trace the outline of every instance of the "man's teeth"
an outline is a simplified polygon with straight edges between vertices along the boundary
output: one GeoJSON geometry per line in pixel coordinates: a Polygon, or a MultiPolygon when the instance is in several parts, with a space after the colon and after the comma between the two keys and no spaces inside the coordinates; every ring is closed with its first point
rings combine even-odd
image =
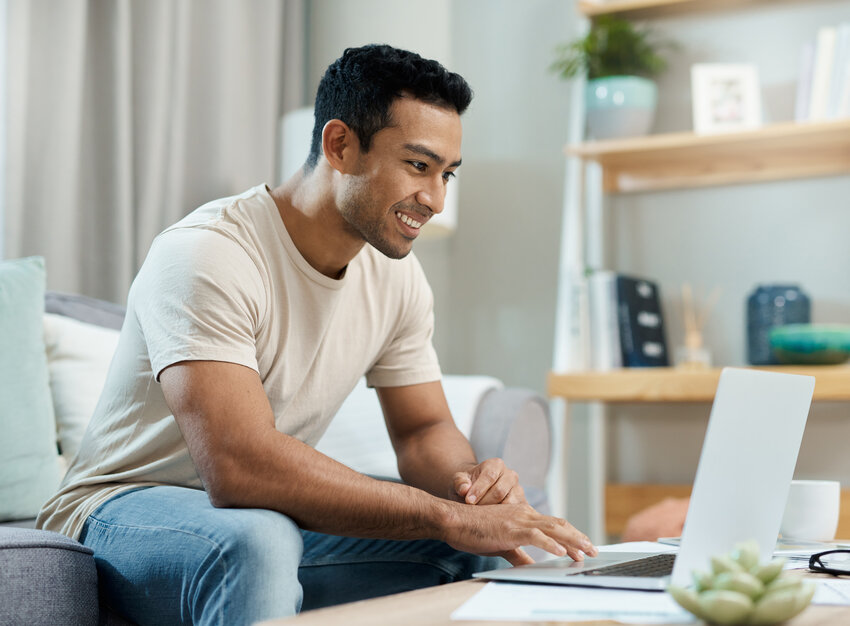
{"type": "Polygon", "coordinates": [[[415,220],[406,215],[396,211],[396,216],[403,222],[413,228],[420,228],[422,225],[422,223],[415,220]]]}

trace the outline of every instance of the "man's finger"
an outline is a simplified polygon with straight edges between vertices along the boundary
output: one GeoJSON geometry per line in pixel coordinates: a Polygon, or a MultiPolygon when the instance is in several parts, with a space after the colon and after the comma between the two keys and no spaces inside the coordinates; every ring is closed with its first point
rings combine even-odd
{"type": "Polygon", "coordinates": [[[490,504],[501,504],[512,490],[515,484],[510,481],[505,475],[501,476],[482,493],[480,481],[473,484],[467,495],[467,503],[472,496],[476,498],[474,503],[479,505],[490,504]]]}
{"type": "Polygon", "coordinates": [[[500,555],[514,566],[533,564],[535,561],[527,553],[523,548],[518,547],[500,555]]]}
{"type": "Polygon", "coordinates": [[[519,485],[519,479],[516,472],[507,468],[502,465],[498,470],[492,466],[489,471],[481,474],[472,484],[466,496],[466,502],[472,504],[499,504],[507,501],[519,503],[525,502],[524,493],[519,485]],[[515,490],[519,490],[518,497],[512,499],[508,497],[515,490]]]}
{"type": "MultiPolygon", "coordinates": [[[[470,504],[479,504],[494,484],[496,484],[502,476],[505,469],[504,463],[499,459],[487,459],[475,467],[470,473],[472,481],[471,485],[466,495],[466,502],[470,504]]],[[[500,501],[492,502],[489,503],[497,503],[500,501]]]]}
{"type": "Polygon", "coordinates": [[[454,475],[453,482],[455,493],[462,498],[466,497],[472,484],[472,480],[470,476],[467,472],[459,472],[454,475]]]}

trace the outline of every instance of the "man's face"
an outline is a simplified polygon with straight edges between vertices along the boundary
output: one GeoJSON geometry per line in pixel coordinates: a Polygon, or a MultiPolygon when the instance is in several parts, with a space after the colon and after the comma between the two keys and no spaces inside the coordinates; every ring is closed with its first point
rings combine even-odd
{"type": "Polygon", "coordinates": [[[339,210],[351,233],[361,238],[390,258],[400,259],[407,255],[422,226],[434,214],[442,211],[447,185],[460,163],[461,131],[460,116],[452,109],[426,103],[410,97],[400,97],[391,106],[391,125],[374,134],[369,152],[359,153],[354,173],[346,177],[346,184],[342,185],[337,202],[339,210]]]}

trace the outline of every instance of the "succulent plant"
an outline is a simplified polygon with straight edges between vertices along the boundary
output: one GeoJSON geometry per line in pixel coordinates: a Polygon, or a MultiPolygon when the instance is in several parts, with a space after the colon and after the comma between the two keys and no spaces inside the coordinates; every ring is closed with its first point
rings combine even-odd
{"type": "Polygon", "coordinates": [[[749,542],[737,545],[729,554],[711,557],[711,572],[693,571],[694,588],[670,585],[667,590],[678,604],[697,617],[710,623],[734,625],[738,624],[757,625],[777,624],[795,616],[808,606],[814,594],[815,585],[796,576],[783,574],[785,559],[777,558],[765,564],[758,563],[759,551],[757,543],[749,542]]]}

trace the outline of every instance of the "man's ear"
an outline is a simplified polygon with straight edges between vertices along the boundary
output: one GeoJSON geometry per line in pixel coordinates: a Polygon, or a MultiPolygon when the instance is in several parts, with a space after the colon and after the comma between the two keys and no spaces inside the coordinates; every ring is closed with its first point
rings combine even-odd
{"type": "Polygon", "coordinates": [[[325,158],[333,168],[343,173],[347,173],[351,168],[355,156],[359,148],[358,140],[355,134],[347,124],[337,119],[332,119],[325,124],[322,133],[322,146],[325,158]]]}

